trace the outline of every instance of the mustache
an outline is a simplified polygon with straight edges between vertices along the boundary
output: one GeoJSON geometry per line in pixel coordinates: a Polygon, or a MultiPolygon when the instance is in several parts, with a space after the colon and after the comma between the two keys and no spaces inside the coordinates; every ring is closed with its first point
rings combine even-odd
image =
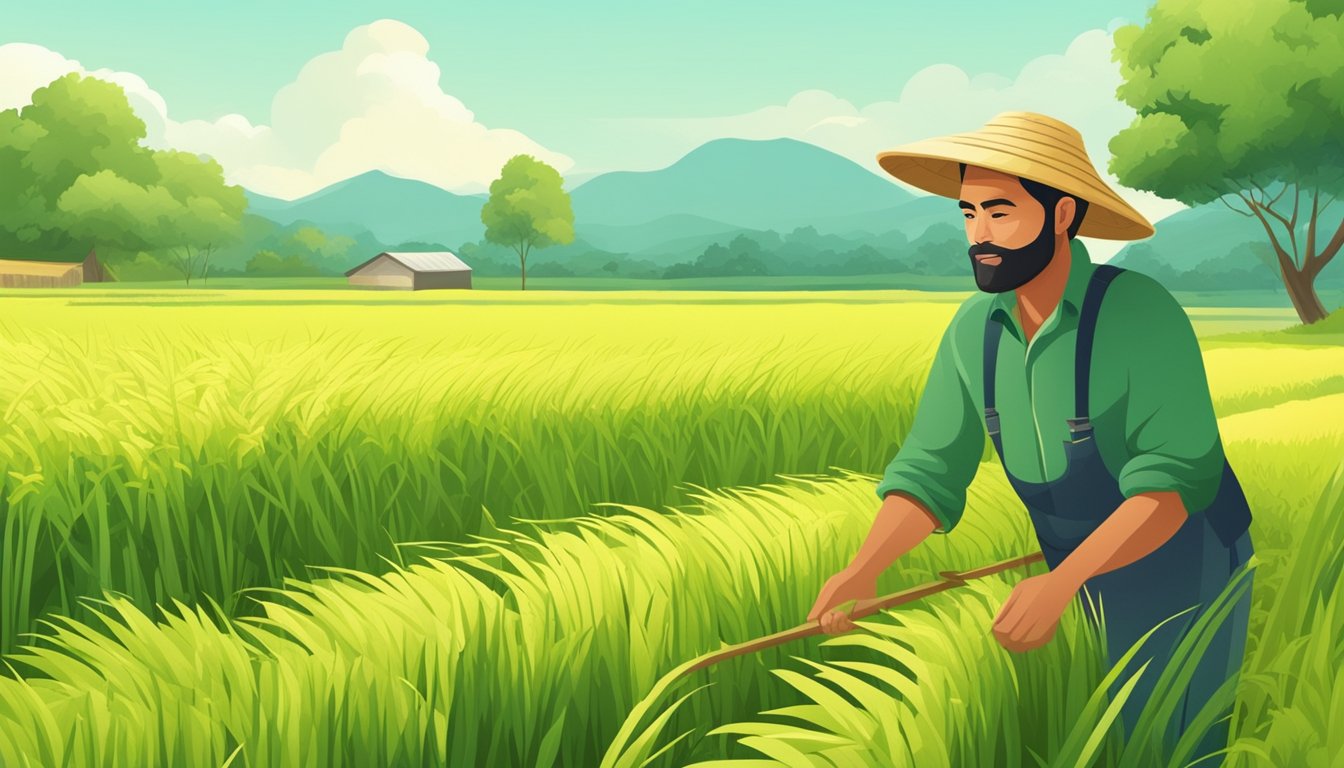
{"type": "Polygon", "coordinates": [[[972,244],[968,249],[968,254],[972,257],[983,254],[997,255],[1002,257],[1008,255],[1011,249],[1007,249],[990,242],[972,244]]]}

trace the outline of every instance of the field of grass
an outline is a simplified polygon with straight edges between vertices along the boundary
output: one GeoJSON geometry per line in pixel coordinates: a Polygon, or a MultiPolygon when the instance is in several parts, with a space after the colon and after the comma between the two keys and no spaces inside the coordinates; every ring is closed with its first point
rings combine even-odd
{"type": "MultiPolygon", "coordinates": [[[[528,277],[528,291],[735,291],[795,292],[888,290],[917,290],[934,294],[943,292],[967,295],[967,278],[963,276],[938,276],[904,273],[851,275],[715,277],[670,279],[603,277],[528,277]]],[[[349,286],[345,276],[323,277],[219,277],[196,281],[189,287],[179,280],[86,284],[72,291],[143,291],[322,290],[353,291],[366,294],[386,292],[349,286]]],[[[1206,291],[1178,291],[1174,294],[1184,306],[1271,309],[1286,317],[1293,317],[1284,288],[1206,291]]],[[[520,292],[519,277],[485,277],[473,276],[473,291],[520,292]]],[[[1317,292],[1327,307],[1344,305],[1344,289],[1322,288],[1317,292]]]]}
{"type": "MultiPolygon", "coordinates": [[[[540,292],[518,296],[379,293],[352,299],[349,291],[135,291],[122,289],[0,296],[0,464],[0,644],[11,673],[0,677],[0,765],[592,765],[621,762],[612,747],[627,719],[647,755],[686,731],[654,765],[741,758],[732,765],[1000,764],[1071,763],[1088,744],[1105,762],[1151,758],[1115,742],[1088,697],[1103,677],[1094,639],[1072,609],[1060,636],[1045,650],[1019,657],[1000,650],[985,629],[1016,574],[865,621],[871,632],[786,646],[698,673],[684,703],[647,702],[656,725],[629,716],[664,672],[702,652],[801,623],[824,578],[850,559],[877,507],[872,485],[907,431],[938,335],[956,307],[955,295],[899,291],[754,294],[540,292]]],[[[1344,346],[1303,341],[1276,310],[1193,309],[1228,452],[1258,515],[1253,531],[1259,553],[1250,641],[1233,733],[1241,765],[1287,765],[1344,758],[1323,727],[1343,710],[1344,610],[1335,597],[1343,573],[1344,346]]],[[[963,526],[922,546],[883,576],[883,591],[1032,550],[1029,525],[987,445],[963,526]]]]}

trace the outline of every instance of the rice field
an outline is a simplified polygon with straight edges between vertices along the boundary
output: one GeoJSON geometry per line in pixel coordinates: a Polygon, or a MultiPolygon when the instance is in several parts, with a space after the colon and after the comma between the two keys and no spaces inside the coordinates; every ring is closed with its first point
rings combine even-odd
{"type": "MultiPolygon", "coordinates": [[[[998,649],[986,627],[1018,574],[990,579],[864,621],[865,632],[795,643],[701,671],[676,695],[649,697],[662,675],[701,652],[801,624],[822,582],[853,555],[878,505],[871,488],[908,428],[939,333],[963,296],[914,292],[594,294],[356,296],[344,291],[84,291],[0,294],[0,461],[6,469],[0,499],[0,765],[520,765],[735,765],[1156,764],[1142,738],[1122,745],[1106,725],[1097,642],[1073,608],[1047,648],[1021,656],[998,649]]],[[[1287,326],[1272,310],[1190,311],[1206,344],[1206,365],[1229,456],[1253,502],[1259,569],[1229,765],[1297,765],[1344,759],[1344,745],[1324,727],[1344,716],[1344,610],[1335,597],[1344,574],[1344,347],[1271,341],[1235,342],[1218,334],[1287,326]]],[[[963,523],[953,536],[931,538],[882,577],[883,592],[1032,550],[1031,529],[988,444],[963,523]]]]}

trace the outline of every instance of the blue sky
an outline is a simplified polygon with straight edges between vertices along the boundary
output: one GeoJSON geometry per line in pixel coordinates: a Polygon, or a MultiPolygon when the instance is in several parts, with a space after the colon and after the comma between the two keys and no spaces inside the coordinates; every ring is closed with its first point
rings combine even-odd
{"type": "MultiPolygon", "coordinates": [[[[0,109],[26,105],[34,89],[73,70],[119,83],[147,127],[146,144],[209,154],[221,163],[229,181],[277,198],[294,199],[361,172],[378,170],[464,193],[484,191],[508,156],[526,152],[554,165],[573,186],[601,172],[663,168],[706,141],[727,136],[750,139],[790,137],[825,147],[883,176],[873,157],[883,149],[928,136],[974,129],[1002,110],[1047,112],[1080,129],[1097,170],[1107,179],[1108,140],[1135,117],[1114,95],[1120,80],[1111,34],[1121,24],[1144,23],[1148,2],[874,2],[818,3],[776,2],[409,2],[169,3],[154,0],[132,4],[47,2],[7,7],[0,33],[0,109]]],[[[1155,221],[1183,206],[1122,188],[1124,198],[1155,221]]]]}
{"type": "Polygon", "coordinates": [[[420,31],[430,43],[430,56],[443,68],[442,87],[469,105],[482,120],[544,133],[548,118],[705,116],[737,112],[783,101],[797,91],[815,88],[861,103],[895,97],[905,79],[930,62],[947,62],[973,73],[1015,74],[1030,58],[1063,49],[1081,30],[1106,27],[1115,18],[1140,23],[1149,3],[1046,0],[1031,3],[894,1],[821,3],[740,1],[660,3],[609,0],[568,2],[266,2],[191,3],[154,1],[130,3],[15,3],[5,10],[0,42],[36,42],[92,68],[136,72],[166,98],[179,119],[209,119],[236,112],[256,123],[267,121],[272,96],[313,56],[338,47],[351,28],[382,18],[399,19],[420,31]]]}

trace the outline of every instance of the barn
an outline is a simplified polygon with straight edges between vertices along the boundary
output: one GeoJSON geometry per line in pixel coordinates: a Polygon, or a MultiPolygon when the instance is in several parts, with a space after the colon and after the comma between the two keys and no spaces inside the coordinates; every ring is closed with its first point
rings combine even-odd
{"type": "Polygon", "coordinates": [[[71,259],[54,256],[50,259],[0,259],[0,287],[8,288],[49,287],[69,287],[88,282],[106,282],[112,279],[99,261],[93,249],[82,259],[71,259]]]}
{"type": "Polygon", "coordinates": [[[351,286],[411,290],[450,288],[471,289],[471,268],[454,254],[447,251],[434,252],[384,252],[345,272],[351,286]]]}

